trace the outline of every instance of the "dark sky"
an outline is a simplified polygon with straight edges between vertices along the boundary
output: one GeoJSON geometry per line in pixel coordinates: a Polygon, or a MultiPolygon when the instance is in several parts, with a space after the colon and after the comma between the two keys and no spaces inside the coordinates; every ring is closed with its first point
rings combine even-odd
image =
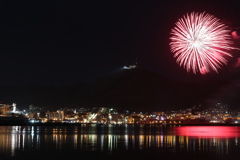
{"type": "MultiPolygon", "coordinates": [[[[237,17],[239,5],[232,1],[223,2],[221,1],[213,2],[205,1],[183,1],[179,2],[171,1],[120,1],[74,0],[63,1],[62,0],[49,2],[37,1],[0,2],[0,56],[0,72],[1,74],[0,85],[24,85],[28,84],[47,85],[62,85],[74,83],[89,82],[108,74],[115,72],[125,65],[129,65],[135,62],[136,57],[140,66],[146,68],[167,77],[183,79],[187,76],[194,76],[177,66],[169,50],[169,34],[175,23],[182,15],[194,11],[205,11],[221,19],[224,19],[233,26],[237,26],[240,19],[233,21],[237,17]]],[[[213,74],[212,77],[220,75],[213,74]]]]}

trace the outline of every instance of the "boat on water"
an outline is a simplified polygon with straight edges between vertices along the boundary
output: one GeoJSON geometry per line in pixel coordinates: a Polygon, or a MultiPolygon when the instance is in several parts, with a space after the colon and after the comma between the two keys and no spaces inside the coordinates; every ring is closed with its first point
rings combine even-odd
{"type": "Polygon", "coordinates": [[[9,124],[17,124],[15,125],[20,124],[18,125],[23,124],[24,124],[28,122],[28,119],[25,115],[19,114],[20,115],[16,114],[0,114],[0,123],[1,125],[6,124],[6,125],[9,124]]]}
{"type": "Polygon", "coordinates": [[[4,114],[0,114],[0,125],[24,125],[28,122],[28,118],[23,114],[19,111],[17,110],[16,105],[17,104],[13,103],[12,108],[11,110],[4,114]]]}

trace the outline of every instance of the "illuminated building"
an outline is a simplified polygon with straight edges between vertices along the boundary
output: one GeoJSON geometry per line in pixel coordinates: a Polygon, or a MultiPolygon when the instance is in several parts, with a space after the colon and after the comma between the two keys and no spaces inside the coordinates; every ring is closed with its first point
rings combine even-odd
{"type": "Polygon", "coordinates": [[[10,105],[4,104],[0,104],[0,114],[5,114],[9,112],[10,110],[10,105]]]}

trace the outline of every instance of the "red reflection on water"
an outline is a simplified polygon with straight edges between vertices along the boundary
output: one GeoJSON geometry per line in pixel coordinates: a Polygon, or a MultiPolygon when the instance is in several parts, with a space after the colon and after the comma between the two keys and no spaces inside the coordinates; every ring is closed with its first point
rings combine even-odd
{"type": "Polygon", "coordinates": [[[240,128],[238,127],[219,126],[183,126],[181,127],[176,127],[175,130],[176,135],[188,136],[193,137],[197,137],[212,138],[216,137],[221,138],[225,138],[240,137],[240,128]]]}

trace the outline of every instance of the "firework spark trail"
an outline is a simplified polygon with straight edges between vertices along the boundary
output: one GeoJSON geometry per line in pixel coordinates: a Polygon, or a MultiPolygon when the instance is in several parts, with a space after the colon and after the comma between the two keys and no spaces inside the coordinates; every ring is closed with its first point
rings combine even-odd
{"type": "Polygon", "coordinates": [[[198,72],[204,74],[209,72],[212,70],[216,72],[220,69],[222,65],[227,64],[227,60],[226,57],[233,57],[229,52],[233,49],[232,44],[233,44],[231,39],[230,30],[228,30],[226,25],[222,24],[217,18],[212,15],[205,13],[197,13],[193,12],[189,15],[187,14],[180,19],[176,23],[176,27],[173,28],[171,32],[170,43],[171,52],[173,52],[177,63],[185,68],[189,72],[191,71],[196,74],[198,72]]]}

